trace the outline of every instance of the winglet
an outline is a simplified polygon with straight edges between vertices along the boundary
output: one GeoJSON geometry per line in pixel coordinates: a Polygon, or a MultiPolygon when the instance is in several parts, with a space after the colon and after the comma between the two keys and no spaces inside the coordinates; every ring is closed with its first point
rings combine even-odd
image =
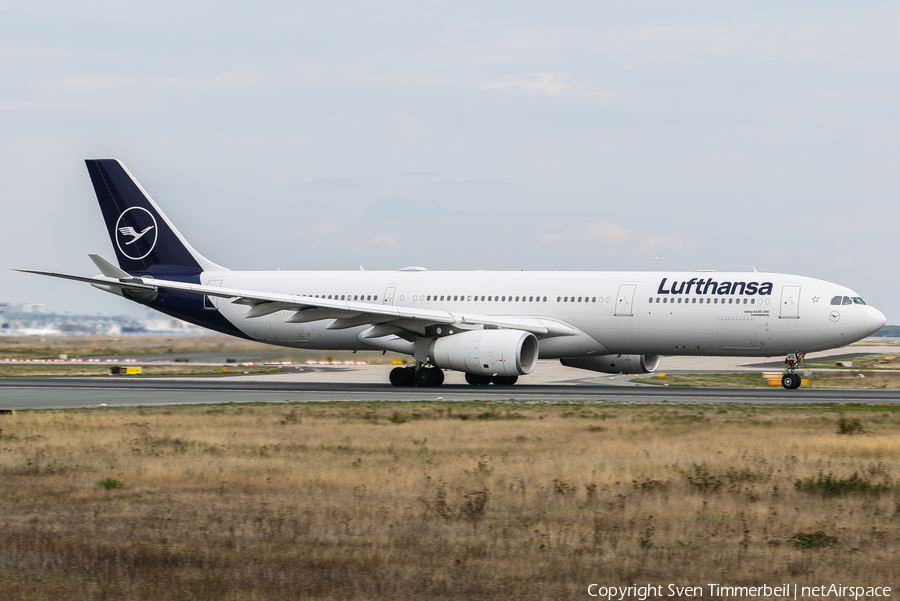
{"type": "Polygon", "coordinates": [[[88,254],[90,258],[104,276],[120,279],[133,279],[133,276],[97,254],[88,254]]]}

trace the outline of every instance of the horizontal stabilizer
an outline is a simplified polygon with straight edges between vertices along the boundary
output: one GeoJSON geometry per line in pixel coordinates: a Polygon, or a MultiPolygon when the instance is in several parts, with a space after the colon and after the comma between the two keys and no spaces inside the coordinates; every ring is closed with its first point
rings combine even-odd
{"type": "Polygon", "coordinates": [[[122,282],[117,279],[97,276],[95,277],[89,277],[58,273],[40,270],[18,269],[13,269],[13,271],[42,275],[64,279],[114,287],[139,290],[156,290],[156,286],[147,285],[143,283],[133,282],[122,282]]]}
{"type": "Polygon", "coordinates": [[[110,262],[98,254],[90,254],[88,255],[104,276],[120,279],[133,279],[133,276],[110,262]]]}

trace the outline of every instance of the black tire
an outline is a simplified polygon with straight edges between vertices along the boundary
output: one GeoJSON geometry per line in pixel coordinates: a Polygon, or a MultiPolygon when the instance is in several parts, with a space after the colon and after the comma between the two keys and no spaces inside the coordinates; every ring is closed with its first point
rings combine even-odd
{"type": "Polygon", "coordinates": [[[510,386],[514,385],[517,381],[518,377],[516,376],[494,376],[491,380],[494,385],[499,386],[510,386]]]}
{"type": "Polygon", "coordinates": [[[444,382],[444,375],[443,371],[439,368],[433,368],[434,372],[435,380],[433,386],[441,386],[444,382]]]}
{"type": "Polygon", "coordinates": [[[485,385],[490,383],[490,378],[481,375],[466,373],[465,375],[465,379],[467,383],[474,386],[481,385],[485,385]]]}
{"type": "Polygon", "coordinates": [[[415,385],[423,387],[429,387],[434,385],[436,380],[435,370],[431,368],[421,367],[415,371],[415,385]]]}
{"type": "Polygon", "coordinates": [[[404,367],[397,367],[390,371],[390,382],[393,386],[400,387],[405,387],[415,385],[411,375],[410,370],[404,367]]]}
{"type": "Polygon", "coordinates": [[[783,375],[782,380],[782,384],[785,389],[797,389],[800,385],[800,378],[795,374],[790,373],[783,375]]]}

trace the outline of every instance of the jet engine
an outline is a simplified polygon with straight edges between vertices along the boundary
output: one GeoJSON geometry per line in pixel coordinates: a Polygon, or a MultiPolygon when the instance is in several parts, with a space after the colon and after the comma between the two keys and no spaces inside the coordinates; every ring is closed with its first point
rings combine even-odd
{"type": "Polygon", "coordinates": [[[515,376],[529,374],[534,370],[538,357],[538,342],[535,336],[528,332],[517,330],[501,330],[475,330],[438,338],[432,343],[429,354],[433,363],[440,368],[451,369],[477,375],[492,376],[515,376]]]}
{"type": "Polygon", "coordinates": [[[604,355],[606,356],[570,358],[560,358],[560,363],[565,366],[594,371],[615,374],[627,374],[652,373],[659,367],[661,355],[604,355]]]}

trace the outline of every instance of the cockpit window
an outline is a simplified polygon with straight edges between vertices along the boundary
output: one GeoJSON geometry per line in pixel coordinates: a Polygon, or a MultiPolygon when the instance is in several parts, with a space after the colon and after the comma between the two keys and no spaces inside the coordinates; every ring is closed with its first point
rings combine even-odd
{"type": "Polygon", "coordinates": [[[846,296],[843,297],[842,305],[851,305],[852,303],[852,301],[850,297],[846,296]]]}
{"type": "Polygon", "coordinates": [[[831,305],[840,305],[842,301],[843,296],[836,296],[831,299],[831,305]]]}
{"type": "Polygon", "coordinates": [[[853,303],[862,305],[866,305],[865,301],[862,298],[858,297],[852,297],[852,299],[853,303]]]}

